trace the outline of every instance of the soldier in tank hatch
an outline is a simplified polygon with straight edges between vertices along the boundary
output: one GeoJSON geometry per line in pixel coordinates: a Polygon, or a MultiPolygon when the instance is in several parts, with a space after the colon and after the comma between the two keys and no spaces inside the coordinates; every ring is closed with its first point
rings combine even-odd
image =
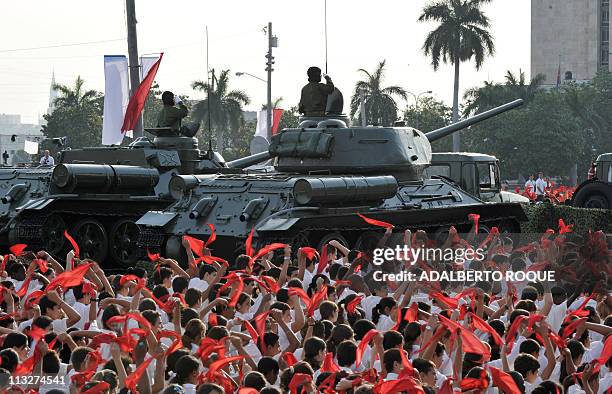
{"type": "Polygon", "coordinates": [[[299,112],[307,116],[325,116],[325,112],[328,95],[334,91],[334,86],[331,78],[325,74],[326,84],[321,83],[321,69],[317,67],[310,67],[307,71],[308,79],[309,83],[302,88],[299,106],[299,112]]]}
{"type": "Polygon", "coordinates": [[[182,102],[180,98],[169,91],[165,91],[162,95],[163,108],[158,115],[157,127],[169,127],[175,130],[179,130],[181,127],[181,120],[188,115],[188,109],[182,102]],[[178,104],[178,108],[174,106],[178,104]]]}

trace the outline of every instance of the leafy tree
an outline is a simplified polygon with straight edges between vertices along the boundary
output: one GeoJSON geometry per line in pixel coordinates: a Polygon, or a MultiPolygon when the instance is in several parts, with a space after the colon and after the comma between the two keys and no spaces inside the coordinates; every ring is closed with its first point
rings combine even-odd
{"type": "Polygon", "coordinates": [[[588,144],[581,121],[573,115],[565,103],[562,92],[548,92],[544,91],[536,94],[531,102],[524,107],[493,118],[472,127],[466,135],[466,146],[469,151],[481,152],[494,155],[499,159],[503,178],[511,178],[540,171],[552,176],[567,176],[575,162],[579,164],[579,173],[586,172],[585,166],[588,159],[588,144]]]}
{"type": "Polygon", "coordinates": [[[407,94],[405,90],[398,86],[391,86],[383,87],[385,70],[385,62],[383,59],[378,65],[375,71],[371,73],[364,69],[357,70],[366,78],[356,83],[354,92],[351,101],[350,112],[352,117],[356,115],[359,111],[361,100],[360,92],[363,92],[365,105],[366,117],[368,122],[385,126],[391,126],[397,118],[398,106],[395,97],[407,100],[407,94]]]}
{"type": "MultiPolygon", "coordinates": [[[[404,119],[407,125],[418,129],[426,133],[445,126],[449,125],[451,122],[452,109],[440,101],[430,96],[419,98],[418,109],[416,105],[411,105],[407,107],[404,113],[404,119]]],[[[448,151],[452,149],[451,138],[453,138],[449,136],[432,143],[433,150],[439,152],[448,151]]]]}
{"type": "Polygon", "coordinates": [[[226,145],[224,152],[224,158],[229,161],[250,155],[250,144],[254,136],[257,125],[257,120],[252,120],[247,122],[243,121],[237,129],[229,129],[226,135],[227,136],[226,145]]]}
{"type": "Polygon", "coordinates": [[[145,102],[143,113],[143,124],[145,128],[153,128],[157,126],[157,119],[159,114],[163,107],[163,104],[161,98],[162,92],[159,88],[159,86],[155,81],[149,93],[145,102]]]}
{"type": "Polygon", "coordinates": [[[517,77],[508,69],[505,79],[505,83],[501,84],[485,81],[484,86],[470,89],[465,93],[464,98],[466,102],[463,110],[464,116],[468,116],[479,113],[517,99],[522,99],[527,103],[533,99],[544,81],[544,75],[540,74],[535,77],[527,84],[525,74],[522,70],[517,77]]]}
{"type": "Polygon", "coordinates": [[[280,120],[278,129],[279,131],[288,128],[297,128],[299,125],[299,116],[297,105],[286,110],[284,110],[280,120]]]}
{"type": "Polygon", "coordinates": [[[578,85],[574,83],[565,86],[562,92],[567,106],[574,116],[579,118],[584,128],[590,151],[590,160],[594,159],[597,155],[606,152],[612,152],[612,73],[602,70],[593,79],[590,83],[578,85]]]}
{"type": "MultiPolygon", "coordinates": [[[[438,69],[441,62],[453,64],[455,68],[452,121],[456,122],[459,118],[459,85],[460,63],[474,58],[477,70],[481,67],[487,55],[493,54],[495,49],[492,34],[487,30],[490,26],[489,19],[481,9],[482,5],[492,0],[435,0],[425,6],[421,15],[418,20],[422,22],[433,21],[438,23],[437,28],[428,34],[423,46],[424,53],[431,57],[434,70],[438,69]]],[[[460,151],[460,133],[454,133],[453,138],[453,151],[460,151]]]]}
{"type": "Polygon", "coordinates": [[[102,94],[94,90],[84,91],[83,87],[84,81],[78,76],[73,87],[71,88],[64,85],[55,85],[54,88],[58,90],[60,95],[55,101],[55,109],[52,114],[43,116],[47,123],[42,128],[43,134],[48,138],[61,137],[66,136],[68,146],[75,148],[79,148],[87,146],[96,146],[100,145],[101,141],[103,102],[103,98],[102,94]]]}
{"type": "Polygon", "coordinates": [[[243,111],[242,106],[250,104],[250,98],[246,93],[240,90],[229,90],[229,74],[230,70],[223,70],[217,79],[213,69],[211,82],[195,81],[191,84],[193,89],[206,92],[207,98],[196,103],[192,110],[192,115],[195,120],[202,123],[206,129],[210,116],[210,122],[215,135],[216,150],[221,153],[224,152],[226,141],[226,133],[232,133],[236,131],[240,128],[243,121],[243,111]],[[209,109],[209,99],[210,101],[210,112],[209,109]]]}

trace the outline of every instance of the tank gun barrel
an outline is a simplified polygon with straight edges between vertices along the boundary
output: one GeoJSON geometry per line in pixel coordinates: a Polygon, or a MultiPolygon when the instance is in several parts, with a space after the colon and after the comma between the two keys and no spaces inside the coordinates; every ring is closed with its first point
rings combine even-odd
{"type": "Polygon", "coordinates": [[[263,152],[237,159],[226,163],[229,168],[234,168],[243,169],[248,167],[265,161],[271,158],[270,153],[267,151],[263,152]]]}
{"type": "Polygon", "coordinates": [[[524,104],[524,102],[521,98],[492,109],[486,111],[469,118],[465,119],[453,124],[432,131],[425,134],[429,141],[432,142],[454,133],[460,130],[468,127],[518,107],[524,104]]]}

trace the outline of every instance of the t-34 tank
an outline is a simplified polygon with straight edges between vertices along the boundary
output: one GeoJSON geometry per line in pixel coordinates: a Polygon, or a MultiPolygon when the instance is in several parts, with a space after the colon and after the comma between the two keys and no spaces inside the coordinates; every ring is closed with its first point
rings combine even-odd
{"type": "Polygon", "coordinates": [[[205,240],[210,234],[209,222],[215,226],[217,235],[214,254],[229,258],[242,247],[250,231],[254,228],[254,243],[261,245],[278,241],[291,242],[294,247],[306,244],[318,246],[335,238],[350,247],[359,249],[372,242],[381,234],[355,214],[360,213],[372,218],[393,223],[397,232],[407,229],[424,229],[430,232],[442,231],[453,225],[466,232],[469,228],[468,213],[480,213],[481,228],[497,226],[510,232],[520,232],[519,222],[527,219],[519,203],[486,203],[443,178],[423,179],[422,174],[432,159],[431,142],[521,105],[523,101],[517,100],[446,127],[425,134],[411,127],[349,127],[346,117],[339,115],[317,118],[304,118],[297,129],[286,129],[273,137],[268,151],[234,161],[229,166],[245,168],[270,158],[274,159],[274,171],[268,172],[247,169],[241,174],[178,175],[172,177],[169,188],[177,200],[162,212],[149,212],[138,221],[143,236],[139,243],[140,247],[163,251],[166,256],[181,257],[181,235],[189,234],[205,240]],[[154,245],[150,240],[165,240],[154,245]]]}
{"type": "Polygon", "coordinates": [[[56,255],[68,247],[63,231],[67,229],[80,246],[82,257],[88,257],[100,262],[111,259],[121,264],[130,264],[138,258],[136,244],[139,230],[134,221],[150,210],[162,210],[174,201],[168,189],[169,180],[175,175],[212,173],[234,171],[218,160],[220,156],[210,152],[201,152],[194,136],[198,128],[185,126],[179,132],[164,128],[146,130],[155,135],[153,141],[142,137],[126,147],[98,147],[61,151],[55,167],[21,168],[0,168],[0,233],[2,244],[25,243],[34,247],[41,247],[56,255]]]}

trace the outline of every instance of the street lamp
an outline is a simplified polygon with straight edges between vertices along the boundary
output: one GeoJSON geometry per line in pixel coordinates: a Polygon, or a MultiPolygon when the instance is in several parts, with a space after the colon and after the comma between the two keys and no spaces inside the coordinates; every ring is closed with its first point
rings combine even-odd
{"type": "Polygon", "coordinates": [[[259,80],[265,83],[267,83],[267,80],[264,79],[255,75],[245,72],[236,72],[235,75],[239,77],[243,75],[246,75],[259,80]]]}
{"type": "Polygon", "coordinates": [[[417,95],[411,92],[406,92],[411,95],[415,98],[415,103],[416,121],[416,129],[419,129],[419,119],[420,115],[418,110],[419,100],[422,95],[427,94],[431,94],[433,93],[430,89],[429,91],[425,91],[420,93],[417,95]]]}

